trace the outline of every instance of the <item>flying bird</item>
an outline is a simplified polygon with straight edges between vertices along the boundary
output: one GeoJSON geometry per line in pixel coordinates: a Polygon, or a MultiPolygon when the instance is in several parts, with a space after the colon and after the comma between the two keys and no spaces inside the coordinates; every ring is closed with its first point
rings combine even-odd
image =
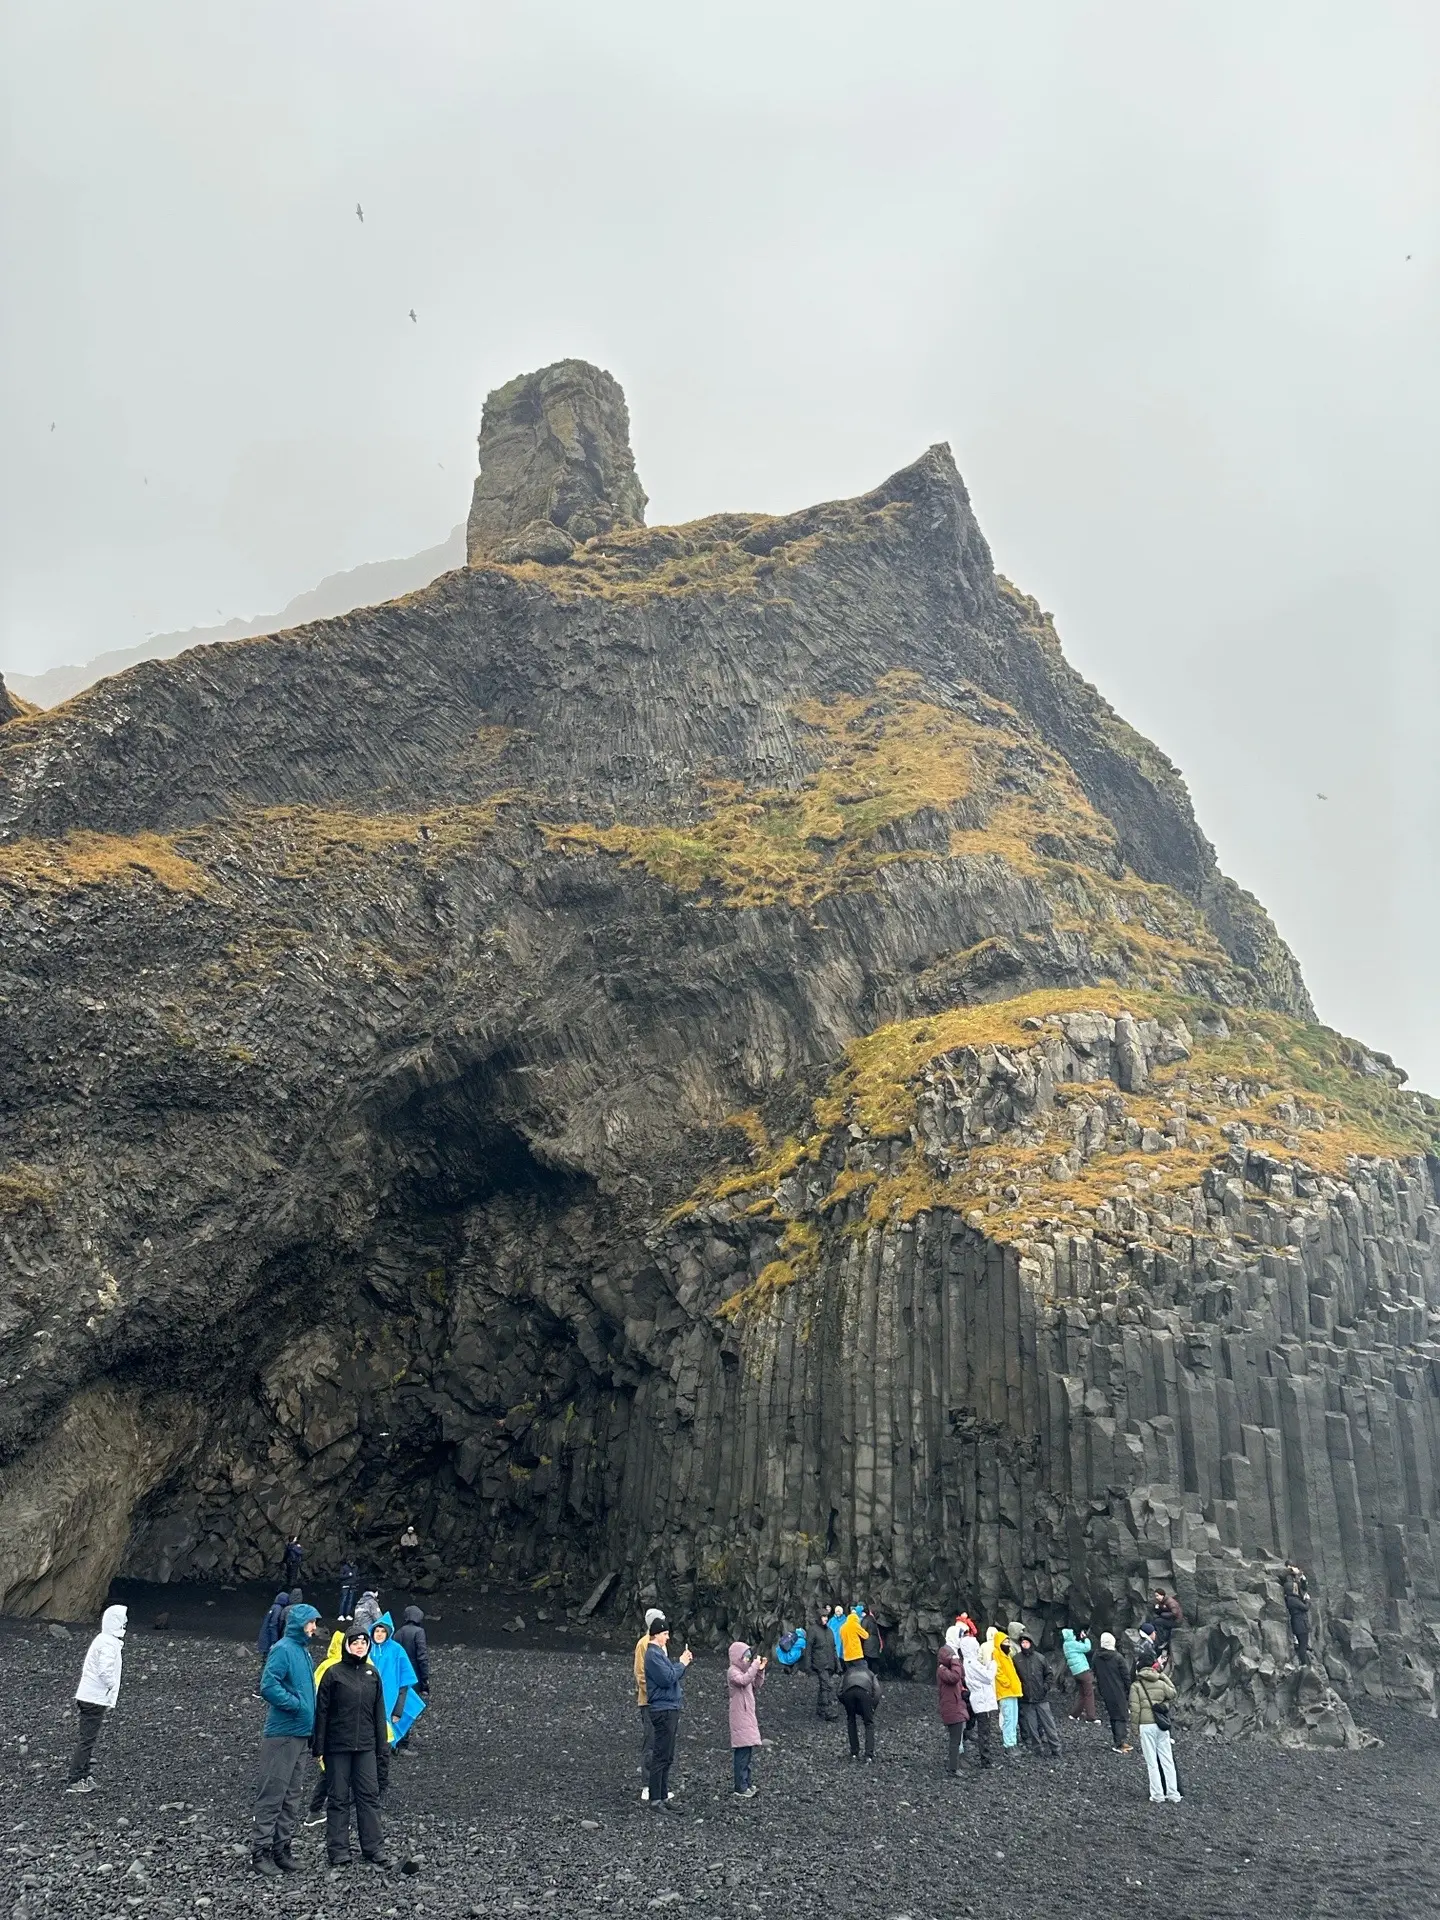
{"type": "Polygon", "coordinates": [[[355,210],[357,219],[362,225],[364,222],[363,206],[357,201],[355,210]]]}
{"type": "Polygon", "coordinates": [[[409,311],[409,316],[413,323],[418,324],[416,312],[413,307],[409,311]]]}
{"type": "Polygon", "coordinates": [[[50,432],[52,433],[55,431],[56,423],[52,421],[50,424],[50,432]]]}
{"type": "Polygon", "coordinates": [[[1320,800],[1324,801],[1328,800],[1328,796],[1321,792],[1317,792],[1316,797],[1320,800]]]}

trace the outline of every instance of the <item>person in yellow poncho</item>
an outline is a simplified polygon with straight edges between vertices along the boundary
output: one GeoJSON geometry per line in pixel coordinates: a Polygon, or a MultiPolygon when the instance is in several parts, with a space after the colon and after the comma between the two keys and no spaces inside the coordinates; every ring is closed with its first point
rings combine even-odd
{"type": "Polygon", "coordinates": [[[843,1663],[848,1666],[865,1659],[864,1642],[870,1638],[869,1633],[862,1623],[865,1613],[864,1605],[857,1602],[840,1626],[840,1650],[843,1663]]]}
{"type": "MultiPolygon", "coordinates": [[[[324,1824],[328,1794],[328,1785],[323,1760],[317,1760],[317,1774],[305,1823],[307,1827],[324,1824]]],[[[343,1629],[337,1629],[332,1635],[325,1657],[315,1669],[314,1680],[317,1693],[325,1673],[338,1663],[343,1654],[344,1634],[343,1629]]]]}
{"type": "Polygon", "coordinates": [[[987,1650],[994,1662],[996,1671],[996,1692],[1003,1746],[1009,1750],[1018,1746],[1019,1709],[1022,1690],[1022,1685],[1012,1657],[1013,1647],[1010,1638],[999,1627],[993,1626],[987,1632],[987,1650]]]}

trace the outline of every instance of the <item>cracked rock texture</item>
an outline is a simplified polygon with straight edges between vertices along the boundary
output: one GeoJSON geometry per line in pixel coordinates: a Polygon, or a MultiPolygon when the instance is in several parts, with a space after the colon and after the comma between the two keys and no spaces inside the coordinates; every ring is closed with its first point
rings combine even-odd
{"type": "Polygon", "coordinates": [[[1124,1624],[1159,1579],[1186,1602],[1180,1664],[1208,1724],[1349,1740],[1348,1700],[1381,1695],[1433,1711],[1440,1644],[1436,1112],[1384,1058],[1317,1025],[1297,966],[1258,904],[1220,874],[1175,769],[1067,666],[1047,615],[997,574],[945,447],[855,501],[647,530],[617,385],[568,361],[490,397],[467,567],[389,606],[139,667],[0,737],[0,1246],[0,1597],[13,1612],[84,1613],[117,1570],[154,1579],[258,1577],[297,1528],[317,1568],[351,1551],[381,1567],[413,1516],[431,1584],[464,1567],[634,1598],[654,1592],[706,1630],[774,1623],[825,1596],[864,1594],[918,1667],[958,1598],[993,1616],[1124,1624]],[[1320,1672],[1292,1669],[1276,1571],[1293,1554],[1311,1571],[1320,1672]]]}

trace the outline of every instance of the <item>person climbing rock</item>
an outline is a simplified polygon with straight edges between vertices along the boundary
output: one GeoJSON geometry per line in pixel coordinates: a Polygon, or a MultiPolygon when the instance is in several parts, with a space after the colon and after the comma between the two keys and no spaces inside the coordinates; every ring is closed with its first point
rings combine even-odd
{"type": "Polygon", "coordinates": [[[997,1672],[993,1651],[994,1635],[987,1636],[987,1644],[982,1648],[972,1627],[961,1635],[959,1649],[975,1732],[980,1767],[986,1771],[994,1765],[993,1747],[998,1708],[996,1688],[997,1672]]]}
{"type": "Polygon", "coordinates": [[[1124,1657],[1117,1649],[1115,1636],[1107,1632],[1101,1634],[1098,1652],[1094,1655],[1093,1668],[1096,1686],[1110,1722],[1113,1746],[1118,1752],[1127,1753],[1132,1750],[1128,1740],[1129,1708],[1129,1692],[1133,1675],[1124,1657]]]}
{"type": "Polygon", "coordinates": [[[653,1606],[644,1614],[645,1630],[634,1645],[633,1670],[637,1705],[641,1726],[640,1772],[644,1781],[641,1792],[641,1802],[649,1802],[649,1780],[654,1742],[654,1722],[650,1714],[645,1676],[645,1657],[653,1627],[664,1620],[663,1610],[653,1606]]]}
{"type": "Polygon", "coordinates": [[[756,1695],[764,1683],[768,1664],[765,1658],[757,1656],[747,1643],[737,1641],[730,1644],[727,1672],[728,1711],[734,1796],[739,1799],[752,1799],[759,1790],[753,1785],[752,1772],[753,1756],[762,1744],[758,1720],[756,1695]]]}
{"type": "Polygon", "coordinates": [[[369,1659],[381,1678],[392,1741],[397,1747],[403,1741],[426,1706],[418,1685],[418,1677],[408,1655],[395,1638],[392,1618],[388,1612],[381,1615],[370,1630],[369,1659]]]}
{"type": "Polygon", "coordinates": [[[683,1678],[694,1657],[688,1649],[676,1661],[669,1658],[669,1625],[662,1614],[652,1625],[644,1658],[644,1674],[648,1705],[654,1728],[648,1787],[649,1806],[653,1812],[675,1813],[670,1803],[669,1776],[674,1757],[679,1715],[683,1707],[683,1678]]]}
{"type": "Polygon", "coordinates": [[[354,1607],[352,1616],[354,1624],[369,1633],[383,1612],[377,1590],[364,1590],[359,1601],[354,1607]]]}
{"type": "Polygon", "coordinates": [[[303,1549],[298,1535],[292,1534],[285,1543],[282,1555],[282,1583],[287,1589],[292,1587],[298,1580],[303,1559],[303,1549]]]}
{"type": "Polygon", "coordinates": [[[937,1657],[937,1701],[940,1720],[947,1733],[947,1773],[953,1777],[958,1775],[960,1759],[963,1753],[965,1730],[970,1718],[970,1709],[965,1683],[963,1662],[959,1654],[948,1644],[942,1644],[937,1657]]]}
{"type": "Polygon", "coordinates": [[[327,1667],[316,1692],[311,1750],[323,1764],[328,1787],[326,1850],[330,1867],[350,1866],[350,1815],[353,1804],[362,1855],[372,1866],[385,1867],[379,1797],[388,1784],[389,1757],[387,1720],[381,1678],[369,1661],[370,1636],[352,1628],[346,1637],[340,1659],[327,1667]]]}
{"type": "Polygon", "coordinates": [[[875,1675],[863,1656],[847,1666],[840,1687],[840,1702],[846,1713],[850,1757],[853,1762],[861,1759],[859,1728],[862,1721],[865,1729],[864,1748],[864,1762],[874,1763],[874,1716],[879,1703],[881,1690],[875,1675]]]}
{"type": "Polygon", "coordinates": [[[412,1581],[420,1559],[420,1538],[413,1522],[408,1522],[399,1539],[398,1544],[401,1575],[407,1587],[412,1581]]]}
{"type": "Polygon", "coordinates": [[[1283,1598],[1299,1664],[1307,1664],[1310,1658],[1311,1600],[1305,1575],[1298,1566],[1288,1564],[1282,1582],[1283,1598]]]}
{"type": "Polygon", "coordinates": [[[807,1665],[817,1681],[816,1717],[831,1723],[841,1717],[837,1699],[836,1681],[841,1662],[834,1635],[829,1631],[829,1620],[822,1618],[819,1628],[809,1638],[807,1650],[807,1665]]]}
{"type": "Polygon", "coordinates": [[[1130,1720],[1136,1725],[1145,1762],[1151,1802],[1179,1802],[1181,1798],[1175,1769],[1169,1711],[1177,1693],[1173,1682],[1156,1668],[1154,1656],[1142,1651],[1130,1691],[1129,1706],[1130,1720]]]}
{"type": "Polygon", "coordinates": [[[316,1632],[319,1617],[316,1608],[291,1601],[283,1635],[269,1653],[259,1687],[268,1706],[254,1796],[252,1836],[252,1868],[268,1877],[296,1869],[290,1846],[299,1815],[306,1759],[314,1726],[315,1690],[308,1644],[316,1632]]]}
{"type": "Polygon", "coordinates": [[[1058,1759],[1061,1754],[1061,1746],[1050,1698],[1052,1679],[1051,1670],[1029,1634],[1024,1633],[1014,1657],[1014,1664],[1022,1686],[1020,1713],[1022,1738],[1037,1752],[1045,1752],[1058,1759]]]}
{"type": "Polygon", "coordinates": [[[256,1649],[260,1664],[257,1672],[256,1691],[259,1692],[259,1680],[270,1652],[282,1633],[285,1613],[290,1603],[290,1595],[287,1589],[277,1592],[272,1603],[263,1620],[257,1636],[256,1649]]]}
{"type": "Polygon", "coordinates": [[[870,1636],[865,1624],[865,1606],[857,1601],[843,1620],[839,1632],[839,1641],[842,1662],[847,1668],[856,1662],[866,1658],[866,1643],[870,1636]]]}
{"type": "Polygon", "coordinates": [[[356,1594],[357,1569],[348,1558],[342,1561],[338,1575],[340,1586],[338,1617],[343,1621],[348,1620],[353,1612],[356,1594]]]}
{"type": "Polygon", "coordinates": [[[1157,1654],[1169,1654],[1172,1634],[1184,1621],[1183,1611],[1177,1599],[1162,1588],[1157,1588],[1153,1594],[1151,1606],[1151,1617],[1156,1626],[1155,1645],[1157,1654]]]}
{"type": "Polygon", "coordinates": [[[91,1770],[95,1746],[107,1714],[114,1709],[119,1696],[123,1663],[123,1647],[127,1626],[127,1608],[118,1605],[107,1607],[102,1614],[100,1629],[87,1648],[75,1697],[78,1721],[77,1736],[70,1763],[68,1791],[77,1795],[95,1790],[91,1770]]]}
{"type": "MultiPolygon", "coordinates": [[[[1019,1714],[1022,1692],[1021,1682],[1012,1658],[1019,1639],[993,1626],[987,1636],[987,1649],[995,1667],[995,1691],[1002,1748],[1009,1753],[1017,1752],[1019,1739],[1019,1714]]],[[[1017,1629],[1020,1623],[1011,1623],[1017,1629]]]]}
{"type": "Polygon", "coordinates": [[[1090,1659],[1093,1644],[1088,1633],[1078,1634],[1069,1627],[1062,1629],[1062,1653],[1069,1673],[1076,1682],[1076,1700],[1069,1717],[1097,1724],[1098,1718],[1096,1706],[1094,1675],[1090,1659]]]}

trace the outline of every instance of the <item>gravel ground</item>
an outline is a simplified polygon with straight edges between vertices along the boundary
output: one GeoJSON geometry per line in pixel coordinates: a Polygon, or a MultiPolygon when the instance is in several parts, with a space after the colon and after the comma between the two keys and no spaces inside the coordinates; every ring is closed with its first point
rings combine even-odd
{"type": "Polygon", "coordinates": [[[685,1818],[653,1817],[637,1803],[636,1723],[624,1654],[432,1644],[435,1690],[416,1755],[396,1759],[385,1815],[392,1870],[325,1871],[320,1829],[303,1830],[296,1846],[305,1871],[273,1886],[248,1871],[247,1798],[260,1728],[253,1653],[233,1640],[132,1629],[120,1705],[101,1737],[94,1795],[68,1798],[63,1791],[83,1633],[0,1623],[6,1706],[0,1725],[8,1803],[0,1851],[0,1920],[53,1916],[294,1916],[605,1916],[675,1909],[705,1915],[866,1916],[866,1920],[1018,1920],[1037,1912],[1084,1916],[1242,1917],[1440,1915],[1440,1728],[1400,1713],[1366,1715],[1386,1745],[1360,1754],[1289,1755],[1262,1746],[1179,1745],[1183,1806],[1149,1806],[1140,1756],[1115,1757],[1100,1729],[1067,1727],[1064,1757],[946,1779],[931,1690],[898,1684],[886,1687],[874,1768],[847,1764],[843,1727],[816,1723],[810,1682],[773,1673],[760,1701],[767,1746],[755,1763],[760,1798],[739,1806],[730,1799],[722,1660],[702,1653],[688,1682],[677,1767],[685,1818]]]}

